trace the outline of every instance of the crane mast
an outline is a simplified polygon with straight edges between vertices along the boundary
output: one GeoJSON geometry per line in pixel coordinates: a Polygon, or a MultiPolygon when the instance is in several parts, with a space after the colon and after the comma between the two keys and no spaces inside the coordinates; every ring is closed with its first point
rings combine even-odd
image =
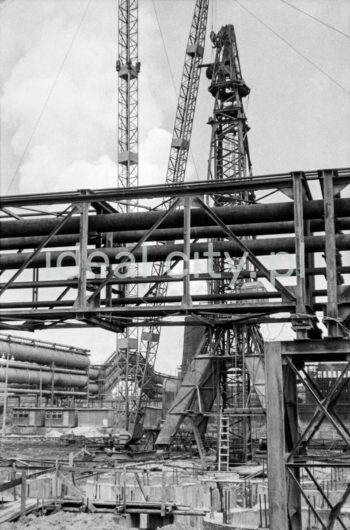
{"type": "MultiPolygon", "coordinates": [[[[118,74],[118,187],[132,187],[137,186],[139,181],[138,172],[138,75],[140,71],[140,63],[138,59],[138,0],[119,0],[118,13],[118,58],[116,67],[118,74]]],[[[119,205],[120,211],[131,211],[137,209],[137,203],[130,201],[119,205]]]]}
{"type": "MultiPolygon", "coordinates": [[[[118,186],[123,187],[132,187],[138,185],[138,74],[140,70],[138,59],[138,0],[119,0],[118,18],[119,22],[118,31],[119,56],[117,63],[119,81],[118,88],[119,144],[118,161],[119,167],[118,186]]],[[[137,328],[129,328],[127,332],[118,336],[117,351],[108,359],[109,371],[107,375],[109,389],[117,386],[118,399],[122,404],[120,412],[126,413],[124,426],[135,435],[144,404],[151,398],[153,370],[159,345],[160,327],[157,323],[143,328],[138,345],[137,328]]],[[[204,50],[209,0],[196,0],[186,51],[174,127],[166,178],[168,184],[184,181],[187,163],[192,129],[199,84],[200,72],[204,50]]],[[[167,283],[157,283],[150,286],[144,296],[164,296],[167,290],[167,283]]],[[[125,296],[135,296],[137,292],[137,285],[131,283],[120,288],[125,296]]],[[[163,263],[154,263],[152,267],[151,275],[159,276],[166,273],[163,263]]],[[[119,211],[131,211],[137,208],[137,204],[129,200],[119,211]]]]}
{"type": "Polygon", "coordinates": [[[209,0],[197,0],[196,2],[187,44],[180,88],[170,152],[166,177],[166,183],[172,184],[184,181],[188,157],[198,91],[205,42],[209,0]]]}
{"type": "MultiPolygon", "coordinates": [[[[130,188],[138,186],[139,182],[138,161],[138,75],[140,71],[140,63],[138,59],[138,0],[119,0],[118,7],[118,59],[116,65],[118,76],[118,187],[130,188]]],[[[133,430],[135,420],[133,413],[138,394],[137,381],[140,377],[138,363],[133,361],[138,351],[138,328],[132,327],[117,336],[117,348],[114,356],[111,360],[111,370],[109,388],[117,387],[117,400],[121,405],[119,412],[121,416],[125,415],[124,428],[133,430]]],[[[138,284],[127,283],[120,286],[119,290],[122,296],[138,296],[138,284]]],[[[129,212],[137,210],[137,201],[129,200],[119,206],[119,212],[129,212]]]]}
{"type": "MultiPolygon", "coordinates": [[[[258,327],[253,325],[236,324],[228,319],[223,322],[221,318],[203,331],[194,335],[184,369],[183,380],[155,443],[160,448],[169,446],[182,423],[191,410],[189,419],[197,433],[197,438],[205,434],[210,415],[218,418],[218,464],[220,470],[228,470],[230,458],[234,455],[235,459],[240,461],[249,459],[251,451],[251,423],[249,415],[252,392],[251,376],[258,366],[250,361],[260,360],[263,349],[263,341],[258,327]]],[[[247,137],[248,127],[242,100],[249,94],[249,89],[242,78],[234,29],[232,25],[222,27],[218,34],[212,32],[211,37],[215,50],[215,61],[207,68],[207,75],[211,81],[209,90],[215,99],[213,116],[209,121],[212,127],[210,150],[208,178],[214,180],[237,179],[251,175],[251,164],[247,137]]],[[[215,205],[234,205],[242,202],[247,204],[254,199],[254,195],[243,190],[233,194],[224,195],[222,201],[215,194],[212,198],[215,205]]],[[[229,290],[239,291],[246,287],[241,281],[232,283],[219,278],[209,281],[211,292],[217,293],[229,290]]],[[[226,272],[229,265],[225,259],[217,258],[214,262],[215,272],[226,272]]],[[[255,271],[251,271],[253,279],[255,271]]],[[[234,262],[236,270],[238,264],[234,262]]]]}
{"type": "MultiPolygon", "coordinates": [[[[226,25],[216,34],[212,31],[211,38],[216,51],[214,63],[207,68],[207,77],[211,80],[209,91],[215,99],[213,116],[209,121],[212,128],[208,173],[208,180],[236,179],[244,178],[252,174],[252,170],[247,133],[249,129],[244,108],[244,99],[249,95],[250,91],[242,76],[234,25],[226,25]]],[[[222,333],[215,356],[229,354],[228,359],[222,362],[218,375],[220,391],[219,403],[221,418],[219,429],[225,440],[230,439],[231,451],[237,460],[247,460],[251,452],[251,423],[249,415],[238,416],[225,412],[240,409],[249,409],[248,404],[252,390],[252,383],[249,371],[252,365],[248,357],[256,359],[263,356],[263,340],[258,325],[234,325],[222,333]]],[[[223,205],[248,204],[254,200],[254,193],[243,190],[235,193],[212,198],[217,206],[223,205]]],[[[213,294],[228,291],[243,291],[252,280],[244,283],[240,280],[233,282],[218,280],[211,280],[210,289],[213,294]]],[[[214,263],[215,273],[231,271],[233,261],[235,269],[239,269],[239,259],[232,260],[229,264],[225,259],[218,258],[214,263]]],[[[221,458],[219,453],[219,466],[228,466],[227,454],[221,458]]],[[[256,278],[253,269],[250,278],[256,278]]],[[[248,265],[243,263],[243,268],[247,269],[248,265]]]]}
{"type": "MultiPolygon", "coordinates": [[[[188,157],[199,84],[204,51],[208,13],[209,0],[196,0],[186,50],[173,132],[166,176],[166,183],[171,184],[184,182],[188,157]]],[[[143,328],[141,333],[139,357],[144,368],[142,382],[140,386],[138,413],[139,414],[145,401],[149,398],[144,389],[150,386],[150,375],[154,366],[158,350],[161,326],[156,323],[143,328]]],[[[145,296],[153,295],[159,297],[165,296],[167,291],[167,282],[158,282],[150,286],[145,296]]],[[[162,276],[167,273],[163,263],[152,263],[151,276],[162,276]]]]}

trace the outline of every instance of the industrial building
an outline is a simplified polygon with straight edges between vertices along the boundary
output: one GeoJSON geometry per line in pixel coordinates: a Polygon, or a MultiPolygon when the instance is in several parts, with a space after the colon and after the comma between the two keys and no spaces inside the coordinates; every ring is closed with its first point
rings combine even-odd
{"type": "Polygon", "coordinates": [[[139,78],[142,74],[138,37],[139,0],[119,0],[116,75],[118,79],[118,155],[115,187],[11,194],[3,195],[0,202],[0,268],[5,274],[0,280],[0,405],[2,412],[0,490],[8,495],[0,507],[0,523],[16,520],[31,512],[88,512],[92,519],[103,513],[114,513],[121,528],[192,528],[210,530],[268,528],[272,530],[345,530],[350,527],[350,167],[340,167],[303,169],[287,168],[282,159],[279,173],[255,174],[252,167],[247,110],[251,87],[246,83],[233,19],[208,33],[208,21],[214,0],[194,0],[166,174],[163,183],[144,184],[139,177],[139,78]],[[187,180],[195,111],[200,92],[200,83],[206,82],[212,105],[208,110],[210,134],[207,175],[187,180]],[[93,350],[40,339],[47,331],[75,331],[80,338],[90,329],[107,332],[115,338],[115,349],[98,364],[92,362],[93,350]],[[157,369],[161,335],[176,327],[183,333],[182,359],[176,376],[157,369]],[[274,341],[262,330],[284,324],[274,341]],[[204,54],[209,41],[213,53],[204,54]]]}

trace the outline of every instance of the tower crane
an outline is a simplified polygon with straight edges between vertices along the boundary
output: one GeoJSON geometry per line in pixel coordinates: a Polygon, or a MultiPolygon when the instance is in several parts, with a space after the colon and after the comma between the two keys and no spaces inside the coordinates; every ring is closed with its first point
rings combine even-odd
{"type": "MultiPolygon", "coordinates": [[[[166,184],[172,184],[184,181],[190,146],[190,142],[197,99],[204,51],[208,13],[209,0],[196,0],[187,43],[174,125],[166,176],[166,184]]],[[[149,366],[153,369],[158,351],[160,336],[161,326],[157,323],[142,328],[140,344],[140,356],[145,362],[145,367],[149,366]]],[[[140,391],[138,409],[138,414],[142,410],[142,406],[148,398],[143,389],[149,387],[149,377],[150,371],[145,369],[140,391]]],[[[168,283],[164,282],[158,282],[150,286],[146,294],[161,297],[166,295],[168,283]]],[[[152,266],[151,276],[162,276],[167,273],[164,264],[155,262],[152,266]]]]}
{"type": "MultiPolygon", "coordinates": [[[[118,187],[133,187],[138,186],[139,179],[138,168],[138,77],[140,70],[140,63],[138,59],[138,0],[118,0],[118,59],[116,65],[118,76],[118,187]]],[[[105,376],[106,380],[105,391],[108,392],[117,387],[117,404],[122,398],[122,409],[117,412],[125,417],[124,428],[133,430],[134,420],[132,416],[137,390],[135,382],[141,377],[138,371],[138,363],[132,362],[138,350],[138,328],[129,327],[124,332],[117,335],[117,349],[107,361],[105,376]]],[[[130,283],[120,286],[119,291],[123,296],[138,296],[138,285],[130,283]]],[[[120,212],[128,212],[137,210],[137,202],[129,200],[118,205],[120,212]]],[[[106,246],[113,246],[113,242],[107,234],[106,246]]],[[[107,292],[107,296],[112,294],[107,292]]]]}
{"type": "MultiPolygon", "coordinates": [[[[208,178],[214,180],[245,178],[252,175],[252,167],[248,139],[249,128],[244,107],[244,101],[251,91],[242,76],[234,25],[226,25],[216,34],[212,31],[211,38],[216,51],[214,63],[207,69],[207,76],[210,80],[209,91],[215,99],[213,117],[209,121],[212,128],[208,173],[208,178]]],[[[221,420],[226,411],[247,408],[252,389],[251,375],[256,366],[247,357],[263,360],[263,340],[258,325],[231,325],[221,336],[218,346],[218,351],[229,353],[227,360],[222,363],[218,372],[221,399],[219,405],[222,413],[218,432],[231,443],[231,448],[237,459],[246,460],[251,452],[251,422],[249,414],[238,416],[231,413],[221,420]]],[[[244,283],[239,278],[234,282],[213,279],[210,286],[212,292],[239,291],[245,290],[256,276],[252,269],[250,281],[244,283]]],[[[223,205],[248,204],[256,199],[254,193],[243,190],[220,198],[213,197],[215,205],[223,205]]],[[[232,259],[230,264],[219,258],[214,265],[216,272],[227,272],[228,266],[232,269],[232,259]]],[[[222,460],[224,466],[228,465],[228,454],[221,458],[219,453],[219,464],[222,460]]],[[[239,258],[235,259],[234,268],[239,269],[239,258]]],[[[242,268],[248,268],[248,263],[242,263],[242,268]]],[[[258,289],[263,289],[263,285],[258,285],[258,289]]]]}
{"type": "MultiPolygon", "coordinates": [[[[247,460],[250,452],[250,416],[242,411],[248,412],[251,393],[250,374],[257,369],[246,360],[250,355],[253,360],[260,357],[263,351],[263,341],[258,327],[254,325],[232,324],[229,320],[223,324],[216,324],[213,329],[208,328],[205,333],[199,334],[198,344],[177,395],[163,425],[156,442],[158,446],[168,446],[183,421],[187,416],[187,410],[191,411],[190,419],[197,437],[205,433],[209,417],[216,403],[216,413],[220,411],[219,434],[219,469],[228,468],[229,456],[228,442],[239,460],[247,460]],[[242,410],[239,417],[231,412],[238,409],[242,410]]],[[[208,179],[215,180],[242,178],[251,175],[251,162],[247,134],[249,129],[243,103],[250,91],[242,76],[234,27],[229,25],[221,28],[217,34],[211,32],[211,39],[215,49],[215,62],[207,67],[207,76],[210,80],[209,92],[215,97],[213,117],[209,121],[212,129],[208,170],[208,179]]],[[[254,195],[243,191],[219,199],[214,195],[213,200],[216,205],[244,203],[248,203],[254,200],[254,195]]],[[[232,284],[219,279],[211,280],[210,287],[212,291],[218,293],[228,289],[238,290],[246,288],[239,282],[232,284]]],[[[225,272],[227,263],[219,258],[214,264],[217,272],[225,272]]]]}
{"type": "MultiPolygon", "coordinates": [[[[119,186],[135,186],[138,181],[138,156],[137,151],[138,139],[137,108],[139,63],[138,58],[138,0],[119,0],[119,58],[117,64],[119,79],[118,99],[119,103],[119,186]]],[[[175,183],[184,181],[190,145],[191,136],[200,78],[201,66],[204,52],[209,0],[196,0],[186,50],[169,159],[166,176],[166,183],[175,183]]],[[[109,358],[110,372],[115,373],[114,381],[118,382],[118,391],[125,403],[125,427],[135,435],[142,412],[143,405],[149,400],[149,390],[160,339],[160,325],[156,324],[142,328],[139,347],[135,328],[128,331],[128,335],[118,341],[117,351],[109,358]]],[[[149,286],[146,295],[164,296],[168,285],[162,281],[149,286]]],[[[160,276],[166,273],[163,263],[154,263],[151,276],[160,276]]],[[[129,284],[127,296],[136,294],[137,285],[129,284]]],[[[124,207],[129,211],[137,206],[131,202],[124,207]]]]}

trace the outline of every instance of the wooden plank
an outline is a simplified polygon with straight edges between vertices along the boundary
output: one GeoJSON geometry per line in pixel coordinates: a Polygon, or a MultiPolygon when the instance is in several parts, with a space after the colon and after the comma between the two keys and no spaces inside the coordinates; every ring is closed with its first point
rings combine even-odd
{"type": "Polygon", "coordinates": [[[160,514],[163,518],[165,516],[166,510],[166,472],[163,466],[162,471],[162,497],[160,510],[160,514]]]}
{"type": "Polygon", "coordinates": [[[134,473],[138,484],[142,494],[146,502],[147,501],[149,500],[149,496],[146,493],[143,487],[139,474],[136,472],[134,473]]]}
{"type": "Polygon", "coordinates": [[[269,502],[270,530],[288,530],[285,458],[284,412],[283,399],[282,350],[280,342],[267,342],[265,345],[265,366],[266,388],[267,436],[268,460],[268,490],[269,502]]]}
{"type": "Polygon", "coordinates": [[[84,500],[89,511],[93,513],[97,510],[96,509],[92,502],[88,499],[87,499],[85,494],[84,491],[75,485],[73,483],[69,478],[62,474],[62,473],[58,472],[58,475],[62,481],[62,482],[66,484],[69,489],[73,494],[77,495],[78,498],[84,499],[84,500]]]}

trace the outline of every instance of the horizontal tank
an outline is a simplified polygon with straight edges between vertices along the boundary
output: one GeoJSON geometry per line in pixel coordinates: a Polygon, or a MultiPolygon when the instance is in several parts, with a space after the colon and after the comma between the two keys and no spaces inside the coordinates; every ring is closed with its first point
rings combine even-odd
{"type": "Polygon", "coordinates": [[[68,346],[46,342],[33,340],[26,338],[16,336],[0,334],[0,356],[12,358],[19,361],[34,362],[45,365],[50,365],[53,363],[57,366],[65,368],[73,368],[81,370],[87,369],[90,364],[90,360],[87,354],[88,350],[79,349],[68,346]]]}
{"type": "MultiPolygon", "coordinates": [[[[51,371],[30,369],[19,366],[15,367],[13,365],[6,367],[6,363],[0,363],[0,382],[6,382],[6,371],[7,373],[7,381],[8,385],[16,384],[35,385],[42,385],[42,387],[51,386],[53,377],[54,386],[65,387],[85,388],[89,382],[89,378],[85,375],[77,375],[73,373],[63,373],[51,371]]],[[[98,387],[95,383],[88,386],[95,391],[95,386],[97,391],[98,387]]]]}
{"type": "Polygon", "coordinates": [[[99,378],[101,370],[99,367],[92,365],[90,365],[89,370],[89,376],[90,380],[95,380],[99,378]]]}

